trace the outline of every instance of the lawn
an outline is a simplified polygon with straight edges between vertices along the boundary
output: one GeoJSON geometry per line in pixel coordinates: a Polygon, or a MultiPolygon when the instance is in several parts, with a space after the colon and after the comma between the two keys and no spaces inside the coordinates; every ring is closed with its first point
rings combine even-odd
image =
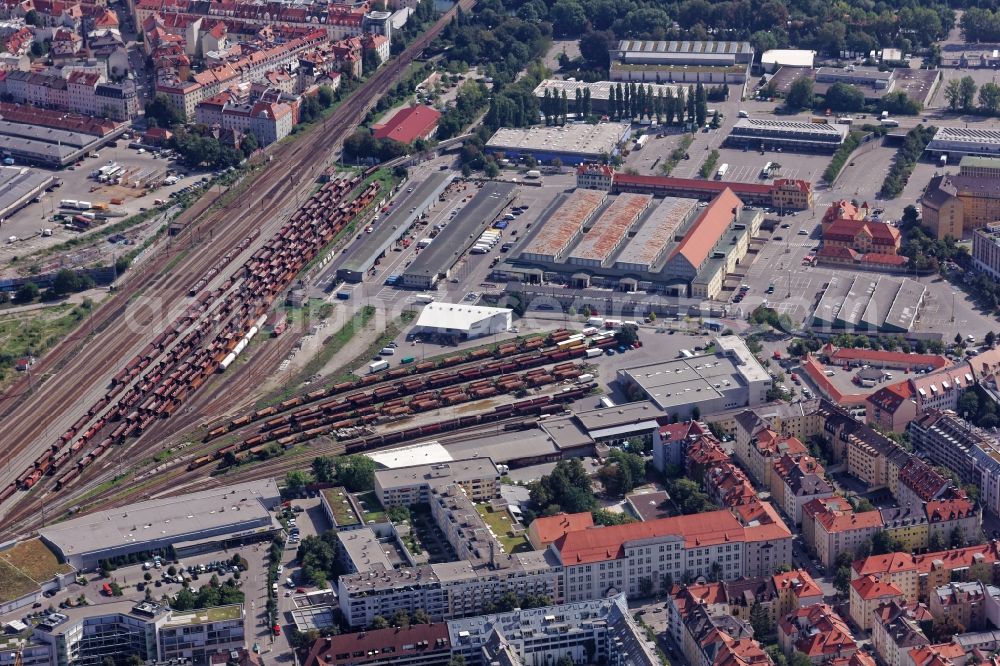
{"type": "Polygon", "coordinates": [[[346,527],[356,525],[360,523],[360,521],[347,498],[348,494],[345,488],[341,487],[327,488],[322,491],[332,511],[337,527],[346,527]]]}
{"type": "Polygon", "coordinates": [[[386,521],[386,514],[374,490],[356,495],[356,498],[364,510],[363,520],[367,524],[371,522],[380,523],[386,521]]]}
{"type": "Polygon", "coordinates": [[[86,307],[61,304],[36,310],[0,317],[0,390],[7,381],[12,381],[15,375],[13,368],[18,359],[30,355],[39,357],[61,340],[82,321],[90,314],[86,307]]]}
{"type": "Polygon", "coordinates": [[[492,511],[488,505],[478,503],[477,510],[480,515],[496,535],[508,554],[523,552],[532,550],[531,545],[523,534],[519,536],[513,536],[511,528],[512,518],[506,510],[499,512],[492,511]]]}
{"type": "Polygon", "coordinates": [[[0,602],[4,603],[12,601],[33,591],[39,589],[39,585],[24,574],[17,570],[5,560],[0,559],[0,602]]]}
{"type": "Polygon", "coordinates": [[[171,624],[192,624],[208,622],[217,622],[240,619],[242,608],[240,604],[230,604],[227,605],[195,610],[182,612],[175,612],[172,617],[171,624]]]}
{"type": "Polygon", "coordinates": [[[21,542],[0,554],[3,559],[33,580],[40,583],[46,582],[56,575],[68,573],[71,569],[70,565],[60,563],[55,555],[39,538],[21,542]]]}

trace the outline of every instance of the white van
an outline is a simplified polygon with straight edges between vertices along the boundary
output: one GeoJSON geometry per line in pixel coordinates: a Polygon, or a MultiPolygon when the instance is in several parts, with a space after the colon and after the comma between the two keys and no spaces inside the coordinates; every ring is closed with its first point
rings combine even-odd
{"type": "Polygon", "coordinates": [[[391,356],[395,354],[395,349],[391,347],[385,347],[380,350],[380,355],[387,356],[391,356]]]}

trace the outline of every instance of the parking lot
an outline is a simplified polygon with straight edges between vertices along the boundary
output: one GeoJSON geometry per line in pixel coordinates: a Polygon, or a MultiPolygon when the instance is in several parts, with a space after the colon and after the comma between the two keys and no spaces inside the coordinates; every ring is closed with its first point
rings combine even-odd
{"type": "Polygon", "coordinates": [[[82,200],[97,204],[107,204],[117,215],[109,218],[106,224],[112,224],[119,220],[153,206],[156,199],[169,200],[170,194],[196,182],[207,174],[177,167],[173,162],[149,152],[142,153],[126,147],[127,141],[119,140],[118,147],[107,146],[99,151],[98,157],[84,158],[79,165],[56,171],[31,167],[36,170],[54,175],[63,182],[60,187],[42,196],[10,217],[0,222],[0,236],[7,238],[13,236],[28,240],[0,246],[0,261],[48,247],[79,235],[79,232],[66,230],[58,223],[52,221],[52,215],[60,211],[60,200],[82,200]],[[162,170],[165,176],[167,169],[188,173],[175,184],[147,191],[122,185],[102,185],[91,177],[92,172],[112,161],[123,167],[143,171],[154,168],[162,170]],[[52,229],[52,237],[40,236],[42,229],[52,229]],[[123,204],[110,204],[112,198],[123,198],[123,204]]]}

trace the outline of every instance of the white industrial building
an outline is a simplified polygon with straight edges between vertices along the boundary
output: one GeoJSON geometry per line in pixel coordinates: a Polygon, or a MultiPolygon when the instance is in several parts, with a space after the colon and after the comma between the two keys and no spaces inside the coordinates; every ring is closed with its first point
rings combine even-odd
{"type": "Polygon", "coordinates": [[[772,73],[782,66],[812,68],[814,64],[814,60],[816,52],[812,50],[794,49],[774,49],[763,52],[761,59],[761,64],[765,72],[772,73]]]}
{"type": "Polygon", "coordinates": [[[211,549],[230,542],[247,542],[268,537],[282,527],[269,512],[282,501],[274,478],[215,488],[183,495],[156,499],[97,512],[40,529],[40,537],[67,562],[80,571],[95,566],[99,560],[173,547],[178,556],[211,549]]]}
{"type": "Polygon", "coordinates": [[[424,306],[416,323],[414,331],[420,333],[453,336],[457,335],[469,339],[505,332],[512,327],[512,309],[437,302],[433,302],[424,306]]]}
{"type": "Polygon", "coordinates": [[[618,370],[619,385],[636,387],[664,413],[676,415],[683,420],[695,417],[693,412],[696,408],[702,415],[742,407],[750,407],[763,404],[772,385],[771,377],[749,350],[744,341],[737,336],[721,336],[715,339],[715,352],[618,370]]]}

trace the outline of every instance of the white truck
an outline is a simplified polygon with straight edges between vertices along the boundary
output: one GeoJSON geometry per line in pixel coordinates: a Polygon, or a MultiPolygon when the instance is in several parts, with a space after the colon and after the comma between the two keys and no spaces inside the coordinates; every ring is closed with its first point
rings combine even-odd
{"type": "Polygon", "coordinates": [[[389,368],[389,363],[385,360],[382,360],[369,363],[369,374],[380,372],[389,368]]]}
{"type": "Polygon", "coordinates": [[[421,293],[416,295],[415,300],[417,303],[424,304],[428,304],[434,302],[436,299],[434,295],[425,293],[421,293]]]}
{"type": "Polygon", "coordinates": [[[526,172],[525,177],[531,179],[537,179],[541,177],[541,173],[538,169],[533,169],[526,172]]]}

